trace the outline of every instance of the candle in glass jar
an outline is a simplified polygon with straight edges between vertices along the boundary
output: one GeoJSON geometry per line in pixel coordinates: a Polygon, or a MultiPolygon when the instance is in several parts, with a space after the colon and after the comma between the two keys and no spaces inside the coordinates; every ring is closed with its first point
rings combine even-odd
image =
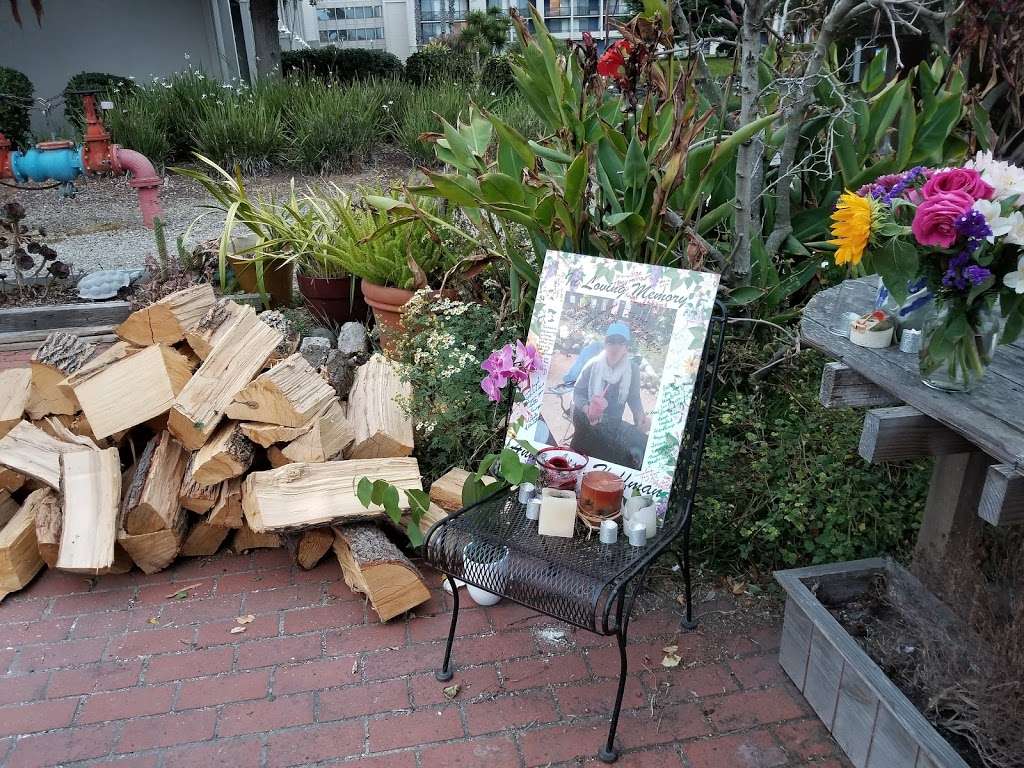
{"type": "Polygon", "coordinates": [[[593,471],[583,475],[579,499],[579,509],[587,516],[593,518],[610,518],[616,515],[621,506],[624,489],[624,483],[618,475],[605,471],[593,471]]]}

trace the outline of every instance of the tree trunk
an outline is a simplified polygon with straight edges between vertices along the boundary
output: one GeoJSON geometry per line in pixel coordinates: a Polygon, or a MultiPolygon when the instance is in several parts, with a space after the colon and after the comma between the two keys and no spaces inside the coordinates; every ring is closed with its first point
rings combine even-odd
{"type": "Polygon", "coordinates": [[[279,30],[278,0],[251,0],[250,6],[254,33],[254,46],[257,59],[257,72],[259,76],[278,75],[281,71],[281,52],[279,30]]]}

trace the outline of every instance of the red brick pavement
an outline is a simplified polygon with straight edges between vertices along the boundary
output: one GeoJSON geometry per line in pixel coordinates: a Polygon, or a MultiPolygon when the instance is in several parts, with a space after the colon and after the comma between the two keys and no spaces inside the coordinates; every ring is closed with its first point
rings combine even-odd
{"type": "MultiPolygon", "coordinates": [[[[512,604],[463,610],[455,652],[457,695],[450,701],[431,673],[440,661],[448,620],[447,596],[439,591],[413,615],[381,626],[363,601],[342,584],[337,562],[325,562],[309,573],[293,567],[285,550],[182,561],[161,574],[112,576],[94,580],[50,571],[0,605],[0,765],[15,768],[52,765],[175,768],[179,766],[249,768],[319,764],[384,768],[591,766],[607,728],[606,716],[617,672],[617,651],[609,639],[573,630],[512,604]],[[231,634],[237,616],[255,615],[243,633],[231,634]],[[181,587],[199,583],[186,599],[167,598],[181,587]]],[[[693,633],[677,634],[671,611],[656,611],[635,618],[626,706],[619,729],[624,767],[729,768],[796,767],[845,768],[848,764],[775,662],[778,624],[764,623],[733,632],[726,616],[693,633]],[[662,646],[677,643],[684,662],[674,669],[661,668],[662,646]]]]}

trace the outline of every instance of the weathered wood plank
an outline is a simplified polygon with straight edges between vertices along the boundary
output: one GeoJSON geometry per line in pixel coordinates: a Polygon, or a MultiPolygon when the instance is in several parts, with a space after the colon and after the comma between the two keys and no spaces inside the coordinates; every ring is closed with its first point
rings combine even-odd
{"type": "Polygon", "coordinates": [[[957,433],[910,406],[893,407],[874,409],[866,413],[858,451],[865,460],[875,463],[970,452],[975,449],[972,443],[957,433]]]}
{"type": "Polygon", "coordinates": [[[131,304],[125,301],[110,301],[99,303],[83,303],[14,308],[0,310],[0,328],[7,332],[16,332],[79,328],[91,326],[106,326],[111,327],[121,322],[131,314],[131,304]]]}
{"type": "Polygon", "coordinates": [[[812,634],[805,681],[803,691],[805,697],[823,723],[831,730],[833,726],[844,660],[829,640],[816,629],[812,634]]]}
{"type": "Polygon", "coordinates": [[[923,573],[941,571],[948,552],[957,550],[959,542],[981,523],[977,515],[977,505],[992,458],[980,453],[944,455],[936,459],[914,555],[915,565],[923,573]]]}
{"type": "Polygon", "coordinates": [[[805,685],[813,626],[810,620],[799,606],[791,601],[787,601],[783,626],[779,660],[781,665],[799,690],[803,691],[805,685]]]}
{"type": "Polygon", "coordinates": [[[915,768],[919,749],[915,736],[885,707],[881,707],[876,721],[866,768],[915,768]]]}
{"type": "Polygon", "coordinates": [[[859,672],[850,665],[844,665],[832,731],[833,736],[855,768],[865,768],[872,735],[880,704],[878,697],[864,681],[859,672]]]}
{"type": "Polygon", "coordinates": [[[997,526],[1024,523],[1024,475],[1005,464],[989,466],[978,507],[978,515],[987,522],[997,526]]]}
{"type": "MultiPolygon", "coordinates": [[[[0,351],[13,351],[34,350],[43,342],[50,331],[43,330],[36,331],[9,333],[0,333],[0,351]]],[[[117,340],[111,326],[89,326],[63,329],[92,344],[111,343],[117,340]]]]}
{"type": "Polygon", "coordinates": [[[897,404],[901,401],[884,389],[873,383],[851,368],[839,362],[828,362],[823,367],[819,395],[819,400],[822,406],[829,409],[886,406],[897,404]]]}

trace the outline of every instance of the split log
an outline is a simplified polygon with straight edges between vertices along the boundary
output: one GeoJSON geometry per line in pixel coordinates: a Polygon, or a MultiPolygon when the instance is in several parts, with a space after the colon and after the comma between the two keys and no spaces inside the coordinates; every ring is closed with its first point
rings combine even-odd
{"type": "MultiPolygon", "coordinates": [[[[425,536],[432,526],[437,522],[448,517],[448,512],[431,501],[427,510],[421,517],[418,526],[422,534],[425,536]]],[[[402,536],[407,536],[408,527],[411,520],[411,512],[405,510],[397,523],[389,517],[385,520],[393,531],[402,536]]]]}
{"type": "Polygon", "coordinates": [[[229,418],[295,427],[303,426],[326,407],[327,403],[334,397],[333,389],[318,375],[301,354],[295,353],[258,377],[236,394],[226,413],[229,418]]]}
{"type": "Polygon", "coordinates": [[[54,438],[65,443],[76,444],[92,450],[100,450],[100,446],[90,437],[77,434],[67,427],[62,419],[67,417],[48,416],[43,419],[35,425],[54,438]]]}
{"type": "Polygon", "coordinates": [[[300,437],[311,429],[313,422],[301,427],[289,427],[273,424],[265,424],[258,422],[242,422],[238,424],[243,434],[255,443],[264,448],[268,448],[277,443],[288,443],[300,437]]]}
{"type": "Polygon", "coordinates": [[[374,525],[341,525],[335,528],[334,550],[340,564],[345,582],[352,590],[366,595],[381,621],[385,622],[429,600],[430,592],[422,580],[418,571],[408,558],[374,525]]]}
{"type": "Polygon", "coordinates": [[[167,412],[190,379],[192,371],[188,360],[171,347],[157,344],[78,376],[72,389],[95,435],[102,438],[146,422],[167,412]]]}
{"type": "Polygon", "coordinates": [[[0,371],[0,438],[21,421],[29,401],[32,389],[32,369],[27,367],[0,371]]]}
{"type": "Polygon", "coordinates": [[[362,459],[409,456],[414,448],[411,418],[402,411],[395,398],[411,399],[411,386],[402,381],[390,362],[383,355],[375,355],[371,360],[357,370],[354,384],[349,397],[346,414],[355,431],[355,443],[349,454],[352,459],[362,459]]]}
{"type": "Polygon", "coordinates": [[[299,566],[306,570],[314,568],[332,547],[334,540],[334,532],[329,528],[315,528],[303,532],[299,539],[297,546],[297,562],[299,566]]]}
{"type": "Polygon", "coordinates": [[[200,360],[205,360],[212,349],[223,335],[236,323],[245,312],[245,306],[223,297],[210,308],[193,329],[186,331],[185,338],[189,346],[200,360]]]}
{"type": "Polygon", "coordinates": [[[98,451],[84,450],[61,455],[61,480],[60,485],[63,501],[63,524],[57,568],[72,572],[95,573],[113,565],[121,485],[120,462],[117,449],[111,448],[98,451]]]}
{"type": "MultiPolygon", "coordinates": [[[[243,483],[242,505],[247,523],[257,532],[269,531],[296,530],[342,522],[377,519],[383,516],[383,510],[365,508],[356,497],[356,486],[363,477],[385,480],[401,490],[422,489],[416,458],[386,459],[342,461],[317,464],[295,463],[273,470],[250,473],[243,483]]],[[[400,492],[400,507],[407,509],[410,503],[400,492]]]]}
{"type": "Polygon", "coordinates": [[[131,355],[141,351],[142,347],[138,347],[123,341],[118,341],[107,348],[91,357],[77,370],[66,377],[59,385],[62,392],[69,398],[74,398],[74,386],[96,372],[105,369],[111,365],[131,355]]]}
{"type": "Polygon", "coordinates": [[[269,363],[276,363],[287,358],[297,351],[302,336],[294,327],[293,323],[278,310],[268,310],[258,313],[259,319],[282,334],[282,340],[269,358],[269,363]]]}
{"type": "Polygon", "coordinates": [[[192,460],[188,462],[188,466],[184,475],[179,493],[179,503],[187,509],[198,514],[204,514],[213,509],[217,502],[220,494],[220,484],[210,485],[201,485],[195,481],[192,470],[192,460]]]}
{"type": "Polygon", "coordinates": [[[188,513],[179,506],[176,516],[167,529],[145,534],[131,534],[121,529],[118,533],[118,542],[125,550],[137,566],[146,574],[159,572],[171,564],[177,556],[187,535],[188,527],[188,513]]]}
{"type": "Polygon", "coordinates": [[[90,451],[87,447],[58,440],[23,420],[0,439],[0,464],[38,481],[54,489],[59,489],[61,472],[60,459],[61,454],[90,451]]]}
{"type": "Polygon", "coordinates": [[[50,569],[56,567],[59,552],[62,529],[63,515],[59,498],[53,490],[48,488],[42,488],[29,495],[25,501],[25,506],[32,505],[38,553],[50,569]]]}
{"type": "Polygon", "coordinates": [[[31,358],[32,389],[30,397],[25,409],[33,420],[52,414],[74,414],[80,409],[73,395],[69,396],[61,386],[66,378],[81,368],[94,352],[95,347],[74,335],[66,332],[57,331],[50,334],[31,358]]]}
{"type": "MultiPolygon", "coordinates": [[[[430,488],[429,495],[430,499],[449,513],[463,508],[462,497],[463,486],[470,476],[468,471],[458,468],[454,468],[433,483],[430,488]]],[[[497,482],[496,478],[485,476],[482,481],[487,485],[497,482]]]]}
{"type": "Polygon", "coordinates": [[[276,469],[294,463],[284,455],[280,446],[274,445],[267,449],[267,457],[272,468],[276,469]]]}
{"type": "Polygon", "coordinates": [[[202,521],[194,525],[189,532],[182,545],[179,555],[188,557],[203,556],[210,556],[216,554],[220,547],[232,529],[215,525],[202,521]]]}
{"type": "Polygon", "coordinates": [[[219,498],[209,515],[206,522],[220,527],[237,529],[243,527],[242,496],[242,484],[240,479],[234,478],[222,483],[219,490],[219,498]]]}
{"type": "Polygon", "coordinates": [[[174,344],[185,338],[186,332],[194,328],[216,301],[212,285],[204,283],[180,290],[165,297],[147,307],[132,313],[125,321],[115,328],[115,332],[120,338],[140,346],[146,346],[159,343],[174,344]]]}
{"type": "Polygon", "coordinates": [[[6,491],[12,493],[18,490],[25,485],[27,479],[26,476],[12,469],[0,465],[0,491],[6,491]]]}
{"type": "Polygon", "coordinates": [[[40,489],[30,496],[9,522],[0,529],[0,602],[11,592],[20,590],[30,582],[43,566],[36,542],[34,502],[29,504],[34,494],[53,494],[49,489],[40,489]]]}
{"type": "Polygon", "coordinates": [[[242,475],[251,466],[254,456],[254,445],[243,433],[236,422],[228,421],[221,425],[208,442],[195,453],[191,465],[192,481],[205,486],[214,486],[225,480],[242,475]]]}
{"type": "Polygon", "coordinates": [[[298,462],[319,463],[328,461],[342,454],[354,440],[354,432],[346,417],[340,403],[335,399],[330,401],[326,410],[320,415],[314,418],[312,426],[307,432],[281,448],[281,455],[290,462],[298,462]]]}
{"type": "Polygon", "coordinates": [[[232,540],[231,549],[236,555],[257,548],[280,548],[283,544],[280,534],[269,532],[257,533],[243,523],[242,527],[236,531],[232,540]]]}
{"type": "Polygon", "coordinates": [[[0,490],[0,529],[2,529],[14,516],[19,510],[21,505],[16,501],[8,491],[0,490]]]}
{"type": "Polygon", "coordinates": [[[129,534],[144,534],[172,528],[178,516],[181,505],[179,498],[183,479],[187,466],[187,456],[179,444],[171,436],[169,432],[164,431],[155,436],[147,445],[138,461],[133,477],[123,501],[123,528],[129,534]]]}
{"type": "Polygon", "coordinates": [[[169,416],[168,427],[188,450],[196,450],[204,444],[216,428],[235,395],[252,380],[281,340],[279,333],[257,319],[254,311],[247,307],[237,323],[226,332],[188,383],[180,392],[169,416]]]}

